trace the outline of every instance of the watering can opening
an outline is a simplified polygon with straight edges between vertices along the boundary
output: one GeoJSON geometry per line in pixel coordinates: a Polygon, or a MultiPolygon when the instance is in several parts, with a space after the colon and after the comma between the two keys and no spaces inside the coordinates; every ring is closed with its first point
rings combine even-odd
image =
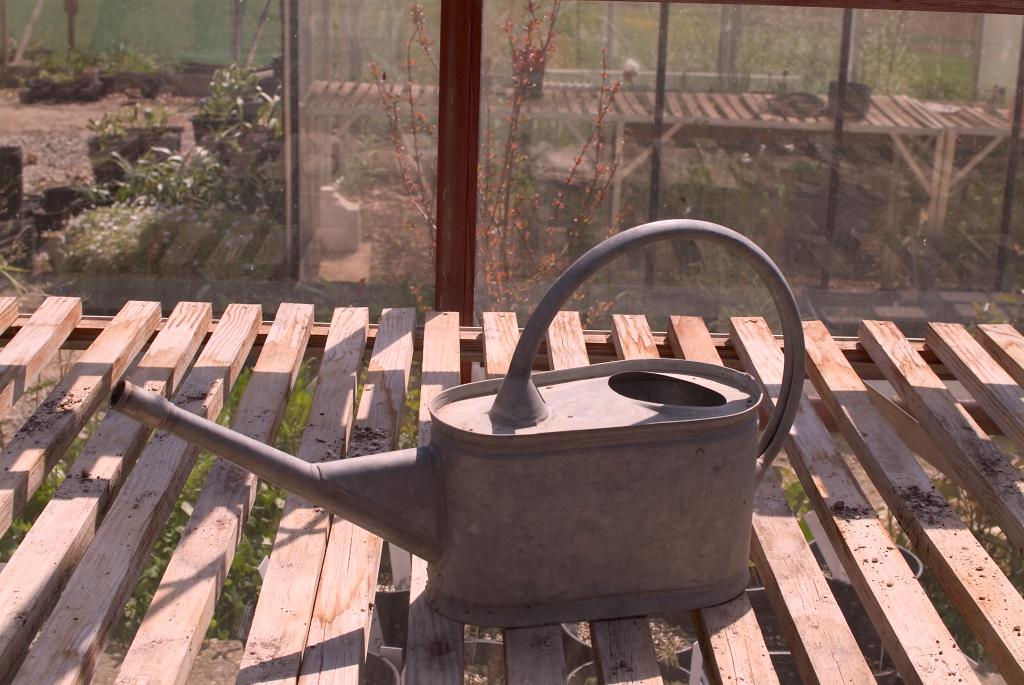
{"type": "Polygon", "coordinates": [[[725,405],[727,401],[722,394],[710,388],[692,381],[658,373],[638,371],[616,373],[608,378],[608,385],[613,391],[628,398],[649,403],[682,406],[713,407],[725,405]]]}

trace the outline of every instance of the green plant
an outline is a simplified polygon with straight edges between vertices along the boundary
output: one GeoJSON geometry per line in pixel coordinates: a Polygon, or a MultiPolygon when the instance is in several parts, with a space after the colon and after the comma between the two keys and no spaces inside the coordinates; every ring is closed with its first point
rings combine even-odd
{"type": "Polygon", "coordinates": [[[254,70],[248,67],[235,63],[214,71],[210,85],[210,96],[202,101],[199,114],[210,119],[239,121],[244,119],[244,106],[248,103],[262,100],[265,102],[270,96],[263,91],[254,70]]]}
{"type": "Polygon", "coordinates": [[[120,43],[114,48],[100,53],[96,59],[95,65],[104,73],[154,73],[160,71],[160,66],[155,56],[129,48],[124,43],[120,43]]]}
{"type": "Polygon", "coordinates": [[[156,212],[155,208],[141,205],[118,204],[108,207],[100,207],[89,210],[71,219],[66,230],[66,254],[63,268],[72,272],[105,274],[128,273],[136,270],[135,255],[146,227],[152,222],[156,212]]]}
{"type": "Polygon", "coordinates": [[[145,156],[134,163],[115,153],[114,157],[124,173],[124,179],[118,182],[113,191],[113,197],[116,201],[124,203],[140,200],[161,205],[206,205],[229,200],[230,194],[228,188],[231,179],[217,158],[207,150],[199,147],[186,154],[177,154],[163,148],[154,149],[159,158],[145,156]]]}
{"type": "Polygon", "coordinates": [[[128,129],[136,129],[159,130],[167,128],[169,121],[169,114],[165,106],[149,107],[136,103],[130,106],[121,108],[116,114],[105,113],[98,119],[90,118],[87,122],[87,129],[93,134],[101,137],[110,138],[124,135],[128,129]]]}

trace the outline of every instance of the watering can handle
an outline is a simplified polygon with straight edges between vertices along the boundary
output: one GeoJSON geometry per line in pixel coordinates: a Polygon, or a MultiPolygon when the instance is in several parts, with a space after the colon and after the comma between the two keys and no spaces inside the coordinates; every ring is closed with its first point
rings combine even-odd
{"type": "Polygon", "coordinates": [[[619,233],[590,249],[565,270],[540,301],[526,325],[512,358],[509,369],[490,411],[491,418],[497,423],[511,427],[523,427],[537,424],[548,416],[548,408],[531,378],[532,365],[542,339],[556,314],[580,285],[601,267],[624,252],[658,241],[672,239],[702,240],[722,245],[735,251],[749,262],[770,291],[782,322],[785,344],[785,357],[782,383],[778,400],[759,441],[758,481],[781,448],[794,420],[800,399],[804,377],[804,335],[798,308],[793,294],[778,267],[756,244],[737,232],[714,223],[691,220],[665,220],[648,223],[619,233]]]}

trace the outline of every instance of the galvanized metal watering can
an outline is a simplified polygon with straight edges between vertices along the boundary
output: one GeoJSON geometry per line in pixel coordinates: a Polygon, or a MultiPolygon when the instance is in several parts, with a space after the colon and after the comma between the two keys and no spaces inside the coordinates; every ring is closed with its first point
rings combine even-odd
{"type": "Polygon", "coordinates": [[[404,547],[428,560],[428,600],[442,614],[472,624],[511,627],[640,615],[692,609],[724,602],[739,594],[746,585],[753,496],[757,483],[779,450],[794,420],[803,380],[804,345],[798,308],[780,270],[753,242],[725,227],[699,221],[659,221],[624,231],[596,246],[568,268],[543,298],[525,327],[506,378],[463,385],[439,394],[430,405],[432,427],[429,447],[311,464],[179,409],[156,394],[122,383],[113,391],[112,406],[148,425],[170,431],[404,547]],[[780,313],[786,338],[784,377],[778,403],[759,440],[757,434],[761,387],[750,375],[723,367],[676,359],[620,361],[531,375],[532,362],[550,322],[580,284],[606,262],[632,248],[671,238],[709,241],[736,251],[765,282],[780,313]]]}

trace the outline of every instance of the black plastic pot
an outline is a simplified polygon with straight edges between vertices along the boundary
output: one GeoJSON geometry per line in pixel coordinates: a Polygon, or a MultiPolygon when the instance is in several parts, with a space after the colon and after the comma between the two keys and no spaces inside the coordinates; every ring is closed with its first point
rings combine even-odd
{"type": "MultiPolygon", "coordinates": [[[[870,106],[872,89],[868,84],[857,82],[848,82],[846,90],[846,106],[844,112],[859,118],[865,117],[870,106]]],[[[839,104],[838,81],[831,81],[829,85],[828,104],[829,111],[834,113],[838,110],[839,104]]]]}
{"type": "Polygon", "coordinates": [[[149,99],[156,97],[163,90],[167,89],[167,75],[163,73],[121,72],[102,77],[105,87],[105,93],[122,93],[135,90],[144,98],[149,99]]]}
{"type": "Polygon", "coordinates": [[[21,216],[23,200],[23,183],[22,179],[23,163],[22,149],[18,146],[0,146],[0,221],[8,221],[17,219],[21,216]]]}
{"type": "MultiPolygon", "coordinates": [[[[259,100],[243,102],[240,117],[223,117],[200,114],[194,115],[191,119],[196,143],[205,145],[209,148],[208,142],[215,138],[216,134],[233,126],[243,123],[255,124],[258,119],[263,102],[259,100]]],[[[200,107],[202,110],[206,98],[200,100],[200,107]]]]}
{"type": "Polygon", "coordinates": [[[115,152],[129,162],[136,162],[145,154],[155,148],[165,148],[174,152],[180,152],[183,127],[161,127],[159,128],[137,128],[127,129],[123,134],[110,136],[93,136],[87,140],[88,151],[96,182],[103,185],[108,185],[124,179],[124,172],[113,156],[115,152]]]}

